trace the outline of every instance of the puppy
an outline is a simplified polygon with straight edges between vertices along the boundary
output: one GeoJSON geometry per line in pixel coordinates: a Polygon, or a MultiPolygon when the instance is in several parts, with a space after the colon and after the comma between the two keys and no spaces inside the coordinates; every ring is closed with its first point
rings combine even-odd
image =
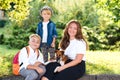
{"type": "MultiPolygon", "coordinates": [[[[56,55],[56,61],[61,64],[61,66],[69,62],[69,60],[68,56],[64,55],[64,51],[58,50],[55,51],[56,55]]],[[[54,73],[57,73],[57,71],[59,67],[59,66],[55,68],[54,73]]]]}
{"type": "Polygon", "coordinates": [[[56,61],[60,63],[62,65],[66,64],[68,59],[68,56],[64,55],[64,51],[57,50],[55,51],[56,55],[56,61]]]}
{"type": "Polygon", "coordinates": [[[49,63],[53,62],[57,62],[61,64],[61,66],[67,63],[68,63],[69,59],[68,56],[64,55],[64,51],[59,50],[55,50],[55,57],[51,58],[50,59],[49,61],[45,62],[45,66],[46,65],[49,63]]]}

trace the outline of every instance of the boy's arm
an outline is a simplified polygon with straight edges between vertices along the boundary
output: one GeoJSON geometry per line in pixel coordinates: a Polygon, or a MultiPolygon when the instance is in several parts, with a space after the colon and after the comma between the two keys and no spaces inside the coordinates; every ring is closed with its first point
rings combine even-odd
{"type": "Polygon", "coordinates": [[[37,25],[36,34],[38,34],[39,36],[40,32],[39,30],[41,30],[39,28],[41,27],[40,23],[37,25]]]}
{"type": "Polygon", "coordinates": [[[54,29],[53,34],[54,32],[53,37],[53,38],[57,38],[58,34],[57,35],[56,25],[54,25],[54,29]]]}
{"type": "Polygon", "coordinates": [[[55,43],[56,39],[54,36],[52,43],[55,43]]]}
{"type": "Polygon", "coordinates": [[[28,64],[27,69],[33,69],[37,71],[39,73],[45,72],[44,71],[44,70],[38,66],[33,65],[29,65],[28,64]]]}
{"type": "Polygon", "coordinates": [[[33,65],[29,64],[27,67],[27,69],[35,69],[36,70],[39,66],[40,65],[44,65],[40,62],[37,62],[33,65]]]}
{"type": "Polygon", "coordinates": [[[37,26],[36,33],[37,34],[39,34],[39,30],[37,26]]]}
{"type": "Polygon", "coordinates": [[[38,66],[33,65],[30,65],[30,63],[27,67],[27,69],[35,69],[36,71],[37,67],[38,66]]]}
{"type": "Polygon", "coordinates": [[[43,64],[43,63],[36,61],[38,62],[35,62],[34,66],[44,65],[43,64]]]}
{"type": "Polygon", "coordinates": [[[51,47],[55,47],[55,43],[56,39],[54,36],[52,43],[51,42],[51,47]]]}
{"type": "Polygon", "coordinates": [[[54,29],[53,34],[54,32],[53,36],[53,40],[51,44],[51,47],[55,47],[56,37],[57,39],[57,34],[56,25],[54,25],[54,29]]]}

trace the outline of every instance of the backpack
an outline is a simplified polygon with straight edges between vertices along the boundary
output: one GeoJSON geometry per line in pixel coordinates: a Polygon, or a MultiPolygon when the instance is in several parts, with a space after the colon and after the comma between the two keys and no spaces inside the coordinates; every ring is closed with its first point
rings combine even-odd
{"type": "MultiPolygon", "coordinates": [[[[18,62],[19,58],[18,60],[20,51],[18,51],[13,58],[12,67],[12,73],[15,75],[19,75],[19,71],[20,67],[23,63],[22,62],[19,66],[19,60],[18,62]]],[[[29,58],[30,50],[28,46],[25,47],[27,52],[29,58]]],[[[39,56],[39,50],[37,50],[37,59],[39,56]]]]}

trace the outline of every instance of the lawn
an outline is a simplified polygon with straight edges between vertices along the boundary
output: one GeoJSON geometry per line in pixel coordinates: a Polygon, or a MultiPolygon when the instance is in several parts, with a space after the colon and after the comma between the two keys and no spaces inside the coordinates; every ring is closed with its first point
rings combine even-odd
{"type": "Polygon", "coordinates": [[[0,45],[0,55],[13,54],[17,52],[19,50],[17,49],[9,49],[4,45],[0,45]]]}
{"type": "MultiPolygon", "coordinates": [[[[120,56],[120,52],[104,51],[88,51],[86,54],[86,65],[87,63],[86,68],[87,71],[85,72],[88,74],[120,74],[120,58],[119,60],[120,56]]],[[[4,75],[11,75],[12,73],[12,62],[13,56],[17,51],[18,53],[18,49],[9,49],[4,45],[0,45],[0,77],[4,75]]]]}
{"type": "Polygon", "coordinates": [[[86,65],[87,71],[87,73],[90,74],[120,74],[120,52],[105,51],[89,51],[88,53],[87,51],[86,57],[87,67],[86,65]]]}

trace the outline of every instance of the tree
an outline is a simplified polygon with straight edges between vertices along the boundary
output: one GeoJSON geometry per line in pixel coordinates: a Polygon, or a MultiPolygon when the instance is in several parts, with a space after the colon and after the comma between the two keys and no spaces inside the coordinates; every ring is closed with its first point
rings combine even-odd
{"type": "Polygon", "coordinates": [[[0,9],[5,10],[6,14],[10,20],[17,22],[19,24],[21,24],[22,21],[26,19],[29,14],[30,7],[31,9],[30,2],[33,0],[0,0],[0,9]]]}

